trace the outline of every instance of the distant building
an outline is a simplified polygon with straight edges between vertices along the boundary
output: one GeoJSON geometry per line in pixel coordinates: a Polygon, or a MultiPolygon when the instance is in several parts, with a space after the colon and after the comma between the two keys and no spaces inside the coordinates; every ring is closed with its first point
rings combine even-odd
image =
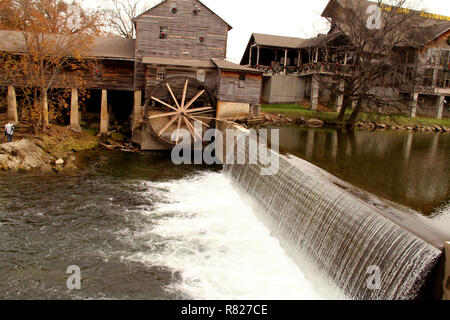
{"type": "MultiPolygon", "coordinates": [[[[316,110],[319,102],[339,110],[344,102],[343,96],[337,96],[328,88],[321,88],[315,77],[326,77],[332,74],[328,66],[330,62],[345,70],[351,68],[353,55],[345,35],[341,34],[336,26],[337,18],[344,13],[345,8],[354,5],[354,0],[330,0],[322,14],[331,21],[330,31],[325,35],[321,34],[315,38],[309,39],[295,38],[261,34],[252,34],[240,64],[264,71],[262,102],[267,103],[296,103],[310,100],[312,110],[316,110]],[[325,43],[328,50],[325,54],[322,49],[325,43]]],[[[400,93],[404,99],[410,99],[410,116],[416,115],[441,118],[450,116],[449,104],[450,96],[450,17],[422,12],[414,12],[423,18],[417,36],[421,41],[422,45],[418,48],[407,47],[401,48],[404,61],[399,67],[403,68],[406,75],[413,69],[424,69],[423,75],[416,87],[405,87],[400,89],[400,93]]],[[[367,7],[375,3],[367,2],[367,7]]],[[[405,14],[411,11],[405,8],[405,14]]]]}

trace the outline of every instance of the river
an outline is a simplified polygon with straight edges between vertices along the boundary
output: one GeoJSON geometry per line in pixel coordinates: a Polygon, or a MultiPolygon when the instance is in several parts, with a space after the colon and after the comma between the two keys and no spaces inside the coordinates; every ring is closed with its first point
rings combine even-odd
{"type": "MultiPolygon", "coordinates": [[[[341,299],[345,297],[313,275],[310,266],[294,263],[258,217],[259,213],[253,200],[235,188],[232,181],[222,173],[220,167],[192,166],[174,166],[168,153],[153,153],[131,154],[115,152],[101,152],[90,155],[87,169],[75,175],[45,175],[34,172],[0,176],[0,299],[341,299]],[[68,290],[66,268],[71,265],[79,266],[82,274],[81,290],[68,290]]],[[[399,203],[433,219],[449,221],[450,135],[413,134],[358,131],[354,134],[322,129],[306,129],[295,127],[280,127],[281,151],[303,157],[340,177],[377,195],[399,203]]]]}
{"type": "Polygon", "coordinates": [[[340,298],[339,294],[310,278],[290,259],[270,232],[258,219],[251,199],[235,191],[230,180],[222,174],[219,167],[176,166],[171,163],[169,155],[159,153],[135,154],[104,152],[91,157],[89,169],[74,176],[23,173],[0,177],[0,299],[307,299],[340,298]],[[81,271],[81,290],[68,290],[66,268],[72,265],[79,266],[81,271]]]}

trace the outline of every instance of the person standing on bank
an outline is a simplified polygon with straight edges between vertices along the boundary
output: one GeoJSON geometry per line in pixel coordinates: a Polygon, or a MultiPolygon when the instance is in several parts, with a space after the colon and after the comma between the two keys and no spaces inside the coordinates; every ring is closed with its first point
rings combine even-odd
{"type": "Polygon", "coordinates": [[[14,123],[8,122],[5,126],[5,136],[7,137],[7,141],[8,143],[13,141],[13,137],[15,128],[13,124],[14,123]]]}

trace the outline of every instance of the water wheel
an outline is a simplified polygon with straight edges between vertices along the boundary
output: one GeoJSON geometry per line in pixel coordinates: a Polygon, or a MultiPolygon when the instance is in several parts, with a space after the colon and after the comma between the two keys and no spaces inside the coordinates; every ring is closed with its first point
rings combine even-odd
{"type": "Polygon", "coordinates": [[[150,93],[150,97],[146,101],[144,111],[144,116],[152,134],[155,138],[164,144],[169,145],[175,145],[181,142],[182,138],[176,129],[185,129],[190,133],[192,143],[202,139],[204,131],[214,126],[216,111],[215,100],[203,83],[193,78],[176,76],[169,78],[161,82],[152,89],[150,93]],[[194,122],[200,123],[202,127],[202,133],[195,129],[194,122]],[[171,135],[176,131],[174,139],[171,135]]]}

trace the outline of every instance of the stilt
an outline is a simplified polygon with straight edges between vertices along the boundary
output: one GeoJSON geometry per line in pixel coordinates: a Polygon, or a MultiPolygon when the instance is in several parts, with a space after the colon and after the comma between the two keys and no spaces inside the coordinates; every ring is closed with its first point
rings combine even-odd
{"type": "Polygon", "coordinates": [[[15,90],[14,86],[8,86],[7,101],[7,120],[12,122],[16,124],[18,122],[17,103],[15,90]]]}
{"type": "Polygon", "coordinates": [[[340,113],[343,103],[344,97],[344,88],[345,84],[344,80],[341,80],[339,83],[337,96],[336,99],[336,109],[337,113],[340,113]]]}
{"type": "Polygon", "coordinates": [[[317,110],[318,106],[319,90],[319,83],[316,76],[314,75],[312,76],[311,91],[311,110],[317,110]]]}
{"type": "Polygon", "coordinates": [[[142,91],[137,89],[134,93],[134,106],[133,111],[132,126],[132,130],[136,129],[140,124],[142,117],[141,112],[142,114],[142,91]]]}
{"type": "Polygon", "coordinates": [[[80,130],[79,108],[78,99],[78,92],[77,88],[72,88],[71,93],[71,99],[70,120],[70,127],[74,129],[75,130],[80,130]]]}
{"type": "Polygon", "coordinates": [[[48,99],[46,91],[44,94],[43,92],[42,103],[41,101],[42,105],[41,104],[43,120],[44,125],[48,125],[49,124],[49,120],[48,103],[48,99]]]}
{"type": "Polygon", "coordinates": [[[289,50],[285,49],[284,64],[284,75],[288,74],[287,73],[287,61],[288,51],[289,50]]]}
{"type": "Polygon", "coordinates": [[[259,66],[260,62],[260,46],[257,46],[257,60],[256,65],[259,66]]]}
{"type": "Polygon", "coordinates": [[[109,118],[108,112],[107,97],[107,90],[102,90],[101,105],[100,125],[100,133],[103,134],[107,134],[108,132],[109,118]]]}
{"type": "Polygon", "coordinates": [[[438,119],[442,119],[443,110],[444,102],[444,96],[438,96],[437,103],[437,109],[436,118],[438,119]]]}
{"type": "Polygon", "coordinates": [[[413,92],[411,96],[410,116],[411,118],[415,118],[416,116],[417,110],[418,98],[418,94],[419,93],[413,92]]]}

